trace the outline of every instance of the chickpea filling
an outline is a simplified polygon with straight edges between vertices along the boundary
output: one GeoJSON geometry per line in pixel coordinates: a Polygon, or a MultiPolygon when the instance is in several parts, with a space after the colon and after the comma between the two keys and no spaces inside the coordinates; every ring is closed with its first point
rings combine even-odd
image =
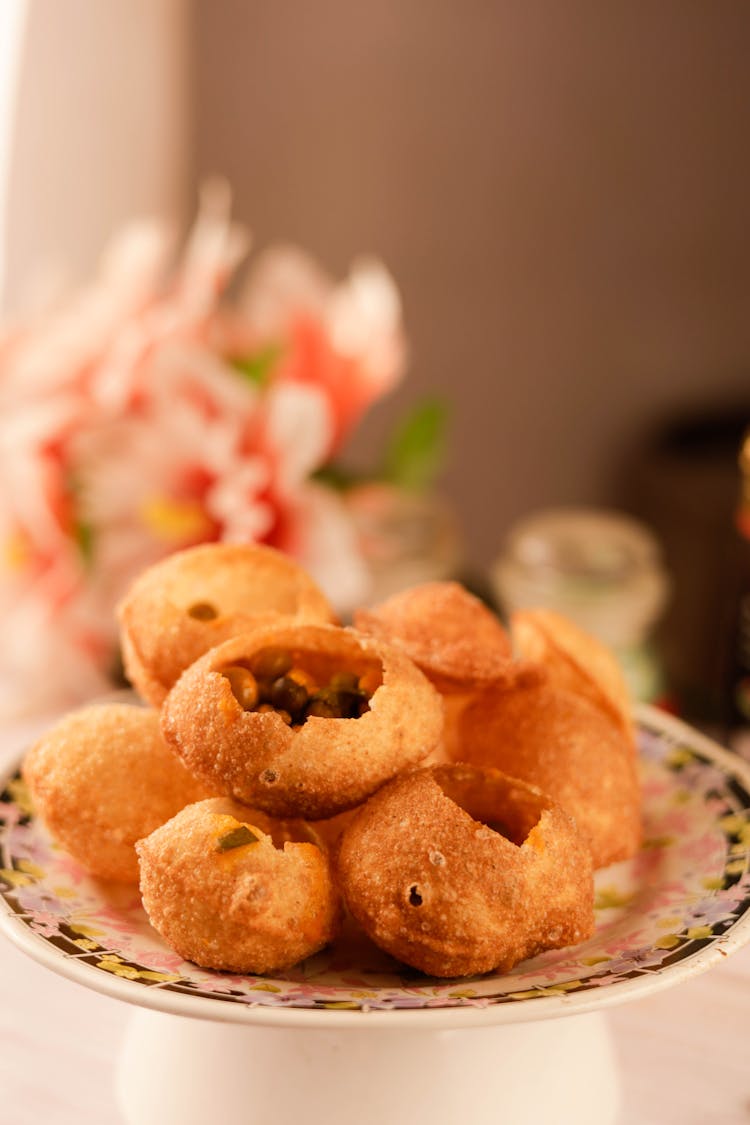
{"type": "Polygon", "coordinates": [[[370,710],[370,699],[382,682],[382,672],[377,664],[363,662],[358,669],[342,670],[334,658],[321,654],[277,648],[270,648],[261,651],[245,662],[232,665],[222,670],[229,683],[235,699],[244,711],[259,713],[276,712],[291,728],[298,729],[311,717],[335,719],[357,719],[370,710]]]}

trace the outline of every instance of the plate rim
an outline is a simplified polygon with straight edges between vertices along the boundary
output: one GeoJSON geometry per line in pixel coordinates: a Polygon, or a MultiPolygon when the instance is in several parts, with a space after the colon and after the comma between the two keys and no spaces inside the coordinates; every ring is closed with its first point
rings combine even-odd
{"type": "MultiPolygon", "coordinates": [[[[54,973],[116,1000],[168,1014],[225,1023],[291,1028],[344,1029],[408,1028],[453,1029],[536,1021],[597,1011],[660,992],[709,970],[750,942],[750,909],[713,943],[674,963],[662,966],[647,977],[618,981],[604,988],[550,996],[529,997],[512,1003],[481,1003],[481,997],[466,1006],[379,1009],[363,1006],[357,1010],[328,1008],[274,1007],[250,1001],[232,1003],[208,997],[144,987],[66,955],[33,931],[16,916],[3,897],[0,912],[0,931],[22,952],[54,973]]],[[[689,725],[650,704],[638,704],[634,710],[636,721],[677,741],[683,740],[750,790],[750,764],[689,725]]],[[[18,756],[8,770],[3,771],[0,784],[4,786],[18,768],[18,756]]]]}

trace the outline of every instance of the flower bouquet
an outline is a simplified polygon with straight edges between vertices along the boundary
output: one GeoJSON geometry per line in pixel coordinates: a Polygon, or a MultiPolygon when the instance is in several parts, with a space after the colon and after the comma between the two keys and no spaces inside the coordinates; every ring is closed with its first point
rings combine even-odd
{"type": "MultiPolygon", "coordinates": [[[[110,687],[115,655],[113,607],[138,571],[168,553],[206,540],[253,541],[272,545],[297,557],[342,610],[367,597],[368,572],[346,477],[333,466],[336,455],[369,405],[399,383],[405,370],[406,348],[398,291],[386,270],[376,259],[356,262],[348,278],[337,285],[301,251],[285,247],[261,255],[235,300],[227,300],[226,289],[248,247],[247,233],[229,220],[229,191],[217,182],[204,190],[200,212],[177,267],[170,268],[172,244],[166,228],[149,222],[129,228],[106,252],[96,284],[0,336],[0,609],[5,633],[0,662],[0,711],[66,706],[110,687]]],[[[435,446],[440,427],[439,411],[430,406],[399,437],[393,449],[435,446]]]]}

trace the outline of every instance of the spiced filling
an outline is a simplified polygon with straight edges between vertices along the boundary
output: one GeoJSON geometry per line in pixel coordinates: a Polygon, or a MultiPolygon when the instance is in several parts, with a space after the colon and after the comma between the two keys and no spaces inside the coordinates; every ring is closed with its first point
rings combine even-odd
{"type": "Polygon", "coordinates": [[[382,681],[382,671],[372,663],[355,670],[341,670],[331,658],[316,654],[270,648],[261,651],[249,659],[222,669],[222,673],[228,680],[235,699],[244,711],[259,713],[275,712],[291,727],[298,729],[311,717],[335,719],[357,719],[370,710],[370,700],[382,681]]]}

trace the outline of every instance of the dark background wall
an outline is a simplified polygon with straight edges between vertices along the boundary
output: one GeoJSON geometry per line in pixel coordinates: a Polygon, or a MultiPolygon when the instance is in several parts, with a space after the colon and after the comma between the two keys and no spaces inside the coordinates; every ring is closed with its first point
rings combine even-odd
{"type": "Polygon", "coordinates": [[[690,0],[508,3],[385,0],[371,5],[325,0],[315,4],[194,0],[195,173],[224,172],[235,185],[237,213],[254,228],[259,246],[280,238],[300,241],[338,272],[360,251],[375,251],[388,263],[402,289],[413,352],[411,376],[399,394],[366,423],[350,455],[366,461],[397,412],[423,392],[440,392],[454,403],[452,454],[443,485],[460,508],[475,561],[491,558],[509,521],[530,508],[562,502],[616,502],[622,463],[652,421],[678,407],[738,393],[750,383],[750,67],[750,7],[741,0],[714,5],[690,0]]]}

